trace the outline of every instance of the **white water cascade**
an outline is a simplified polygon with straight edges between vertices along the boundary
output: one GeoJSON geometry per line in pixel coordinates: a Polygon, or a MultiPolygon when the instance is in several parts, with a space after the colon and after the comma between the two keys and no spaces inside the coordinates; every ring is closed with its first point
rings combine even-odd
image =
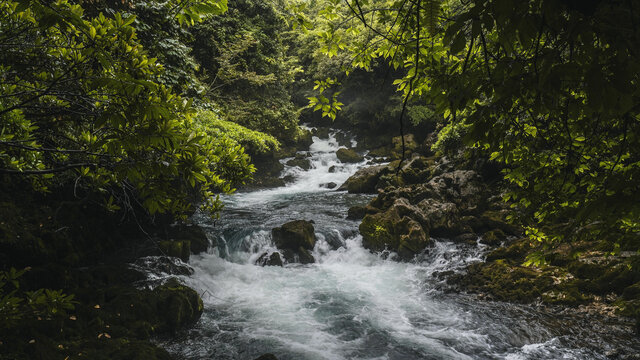
{"type": "Polygon", "coordinates": [[[339,147],[332,135],[327,141],[315,138],[310,150],[311,170],[286,167],[283,176],[294,175],[294,181],[285,187],[236,194],[225,198],[226,209],[217,225],[201,220],[217,243],[210,253],[192,257],[190,263],[196,274],[181,279],[201,293],[205,304],[205,312],[196,327],[180,337],[162,342],[168,350],[185,359],[254,359],[263,353],[273,353],[281,360],[362,359],[604,359],[607,346],[615,346],[615,339],[604,339],[590,347],[590,328],[576,324],[573,319],[538,311],[535,307],[478,301],[472,296],[445,292],[435,274],[444,271],[460,272],[469,263],[482,260],[483,248],[440,241],[421,259],[408,263],[386,260],[363,249],[357,229],[359,222],[345,219],[349,206],[366,204],[372,197],[368,195],[353,195],[321,187],[332,181],[339,185],[364,164],[341,164],[334,153],[339,147]],[[313,253],[317,263],[308,265],[290,264],[280,267],[253,265],[260,253],[273,250],[270,229],[294,219],[314,220],[319,241],[313,253]]]}

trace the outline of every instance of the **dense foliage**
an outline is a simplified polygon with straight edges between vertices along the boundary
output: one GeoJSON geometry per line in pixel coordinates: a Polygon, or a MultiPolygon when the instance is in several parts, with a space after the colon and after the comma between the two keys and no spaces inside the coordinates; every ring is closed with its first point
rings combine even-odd
{"type": "MultiPolygon", "coordinates": [[[[195,201],[203,201],[203,207],[215,213],[219,205],[214,193],[231,191],[233,184],[245,181],[252,171],[240,145],[224,136],[211,137],[193,124],[191,102],[175,94],[158,80],[163,73],[163,66],[145,52],[137,39],[133,16],[123,17],[117,12],[112,18],[100,14],[92,18],[86,18],[81,7],[65,1],[52,3],[35,1],[1,1],[0,44],[3,50],[0,56],[0,114],[2,121],[0,140],[1,173],[16,176],[29,176],[39,190],[72,182],[75,188],[103,192],[106,207],[114,210],[138,200],[152,215],[157,212],[183,215],[190,211],[195,201]]],[[[178,18],[194,20],[195,14],[180,12],[178,18]]],[[[205,9],[214,13],[222,8],[205,9]]]]}
{"type": "Polygon", "coordinates": [[[503,175],[514,187],[505,195],[521,212],[523,220],[531,226],[529,234],[549,245],[562,241],[591,237],[607,238],[615,245],[639,231],[640,137],[640,101],[638,83],[640,69],[636,52],[640,47],[639,8],[628,1],[589,1],[533,0],[519,3],[515,8],[512,2],[502,0],[454,1],[410,1],[330,0],[324,13],[332,25],[323,35],[329,57],[344,48],[352,55],[352,68],[367,68],[380,59],[406,72],[394,82],[405,97],[424,96],[447,120],[449,128],[442,135],[464,137],[468,145],[484,150],[493,159],[507,165],[503,175]],[[346,33],[367,34],[350,42],[344,41],[346,33]]]}

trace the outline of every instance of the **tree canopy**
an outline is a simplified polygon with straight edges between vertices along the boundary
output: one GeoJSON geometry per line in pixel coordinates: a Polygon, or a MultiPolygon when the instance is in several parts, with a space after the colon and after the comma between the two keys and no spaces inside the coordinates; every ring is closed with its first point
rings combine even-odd
{"type": "MultiPolygon", "coordinates": [[[[193,123],[194,110],[190,100],[182,98],[161,82],[163,67],[156,59],[149,56],[138,40],[133,16],[124,16],[117,12],[110,17],[100,13],[93,17],[86,17],[82,7],[65,0],[55,1],[4,1],[0,1],[0,86],[0,116],[3,124],[0,133],[0,172],[6,176],[29,176],[36,188],[46,190],[52,185],[74,184],[74,194],[83,189],[104,194],[105,205],[113,210],[138,202],[151,214],[157,213],[188,214],[194,202],[201,202],[205,208],[214,214],[220,205],[215,193],[232,191],[233,185],[246,180],[253,170],[243,149],[237,142],[221,134],[212,138],[193,123]]],[[[174,4],[176,21],[193,24],[206,15],[219,14],[226,10],[226,1],[207,1],[174,4]]]]}
{"type": "Polygon", "coordinates": [[[640,153],[640,103],[638,50],[640,46],[640,7],[630,0],[598,1],[532,0],[515,3],[503,0],[451,1],[425,0],[328,0],[323,11],[325,22],[321,36],[326,54],[333,57],[343,51],[351,54],[350,68],[370,68],[379,58],[405,73],[394,81],[405,98],[422,97],[445,117],[447,125],[441,136],[460,136],[470,146],[484,151],[492,159],[505,165],[504,176],[512,185],[505,197],[519,210],[531,236],[549,245],[586,237],[608,238],[614,245],[640,230],[640,153]]]}

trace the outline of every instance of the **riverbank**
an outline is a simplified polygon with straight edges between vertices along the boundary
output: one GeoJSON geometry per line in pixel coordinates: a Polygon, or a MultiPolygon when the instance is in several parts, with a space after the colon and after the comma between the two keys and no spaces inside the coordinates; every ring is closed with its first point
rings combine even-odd
{"type": "Polygon", "coordinates": [[[196,291],[178,282],[170,276],[189,274],[194,271],[178,259],[187,260],[190,254],[205,251],[209,245],[206,235],[195,226],[174,226],[157,216],[154,223],[132,216],[123,219],[121,214],[111,213],[87,196],[83,201],[64,195],[64,189],[46,194],[35,194],[24,184],[15,183],[3,188],[0,206],[0,254],[4,271],[0,280],[2,295],[2,326],[0,330],[0,358],[7,359],[172,359],[171,354],[156,345],[156,338],[174,334],[198,321],[203,310],[202,300],[196,291]],[[162,280],[151,281],[149,276],[155,272],[165,274],[162,280]]]}
{"type": "Polygon", "coordinates": [[[577,313],[599,313],[628,325],[628,331],[640,334],[640,256],[638,252],[640,244],[637,237],[623,242],[623,248],[613,248],[611,241],[581,241],[550,248],[526,236],[523,225],[509,220],[517,217],[514,209],[500,197],[505,189],[497,166],[481,158],[467,155],[454,158],[443,156],[426,157],[416,154],[397,169],[399,162],[361,170],[347,181],[342,188],[355,193],[362,192],[377,193],[376,197],[364,207],[354,207],[349,210],[349,216],[363,219],[360,225],[364,246],[372,251],[393,250],[403,260],[408,261],[432,247],[434,238],[448,239],[456,243],[481,243],[488,247],[485,261],[471,264],[461,273],[438,273],[438,278],[445,281],[452,290],[474,293],[481,299],[522,303],[536,303],[566,307],[577,313]],[[538,266],[523,266],[530,257],[540,253],[548,263],[538,266]]]}

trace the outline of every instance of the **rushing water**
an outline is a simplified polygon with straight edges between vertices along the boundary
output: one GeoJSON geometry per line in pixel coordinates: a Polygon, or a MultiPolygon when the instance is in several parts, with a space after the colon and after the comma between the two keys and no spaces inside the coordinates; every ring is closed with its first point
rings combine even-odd
{"type": "Polygon", "coordinates": [[[476,300],[473,296],[444,292],[433,273],[446,270],[461,271],[469,262],[482,261],[483,246],[457,245],[442,239],[420,259],[412,263],[401,263],[372,254],[363,248],[357,230],[358,222],[345,219],[349,206],[365,204],[371,197],[330,190],[322,186],[330,181],[340,184],[364,164],[341,165],[334,154],[338,147],[334,137],[326,141],[315,138],[310,150],[312,169],[286,168],[284,175],[294,175],[295,182],[280,188],[236,194],[225,199],[226,207],[221,220],[215,224],[201,218],[202,225],[208,228],[216,246],[207,254],[192,257],[190,263],[196,274],[183,280],[201,292],[205,305],[205,312],[196,327],[185,334],[162,343],[168,350],[186,359],[253,359],[264,353],[275,353],[280,360],[297,359],[604,359],[618,348],[627,354],[639,351],[640,347],[624,329],[615,325],[600,324],[587,318],[555,314],[534,307],[476,300]],[[261,267],[253,264],[264,251],[274,251],[269,230],[288,221],[297,219],[314,220],[318,240],[314,253],[317,263],[309,265],[290,264],[283,267],[261,267]],[[335,172],[329,172],[330,166],[336,166],[335,172]]]}

